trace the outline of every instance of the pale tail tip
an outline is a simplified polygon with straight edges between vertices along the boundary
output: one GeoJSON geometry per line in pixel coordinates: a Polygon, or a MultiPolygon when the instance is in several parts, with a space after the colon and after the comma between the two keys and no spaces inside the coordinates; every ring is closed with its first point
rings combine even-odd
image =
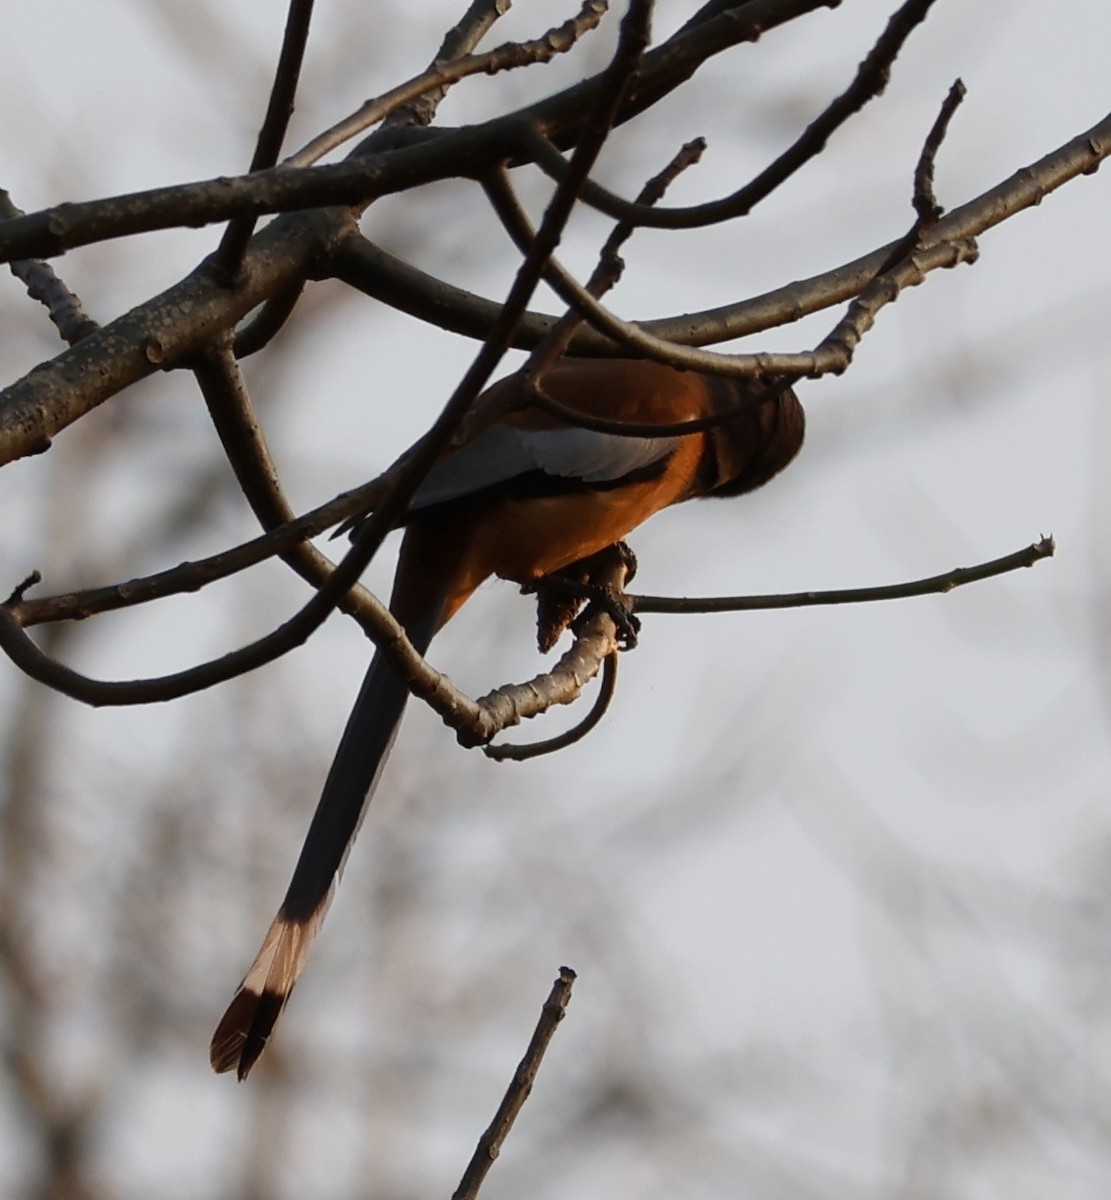
{"type": "Polygon", "coordinates": [[[214,1033],[210,1048],[210,1062],[217,1074],[235,1070],[240,1080],[245,1079],[262,1052],[304,966],[310,946],[326,907],[327,896],[308,919],[290,918],[282,909],[272,923],[256,958],[214,1033]]]}
{"type": "Polygon", "coordinates": [[[224,1073],[235,1070],[240,1081],[245,1079],[265,1048],[270,1033],[281,1012],[287,997],[265,991],[260,995],[243,987],[235,996],[218,1025],[210,1045],[210,1062],[215,1072],[224,1073]]]}

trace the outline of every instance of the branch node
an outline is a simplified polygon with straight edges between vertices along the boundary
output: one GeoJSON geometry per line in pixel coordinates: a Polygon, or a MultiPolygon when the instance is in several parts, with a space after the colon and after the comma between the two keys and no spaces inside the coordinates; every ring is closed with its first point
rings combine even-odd
{"type": "Polygon", "coordinates": [[[18,584],[4,603],[4,607],[11,607],[22,602],[27,591],[42,582],[42,574],[36,569],[31,572],[22,582],[18,584]]]}

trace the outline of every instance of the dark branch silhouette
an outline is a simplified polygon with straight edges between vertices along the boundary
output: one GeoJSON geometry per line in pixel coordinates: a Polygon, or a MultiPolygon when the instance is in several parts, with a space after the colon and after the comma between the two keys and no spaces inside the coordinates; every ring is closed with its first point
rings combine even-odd
{"type": "MultiPolygon", "coordinates": [[[[283,41],[266,113],[249,169],[253,173],[272,167],[277,161],[294,108],[294,101],[308,39],[314,0],[290,0],[283,41]]],[[[257,215],[249,214],[232,219],[226,229],[214,257],[214,263],[232,282],[236,279],[242,266],[243,258],[257,221],[257,215]]]]}
{"type": "Polygon", "coordinates": [[[451,1200],[471,1200],[475,1197],[530,1094],[540,1066],[556,1030],[566,1013],[576,975],[569,967],[560,967],[560,973],[545,1003],[530,1042],[493,1119],[480,1138],[473,1155],[451,1200]]]}
{"type": "MultiPolygon", "coordinates": [[[[49,263],[39,259],[14,259],[9,262],[10,272],[24,284],[30,297],[43,305],[63,340],[72,346],[99,328],[98,323],[88,316],[80,300],[62,281],[49,263]]],[[[0,218],[13,219],[25,215],[12,201],[7,191],[0,187],[0,218]]]]}
{"type": "Polygon", "coordinates": [[[699,598],[675,598],[646,595],[628,595],[629,604],[639,613],[717,613],[864,603],[946,593],[958,587],[1031,566],[1055,553],[1056,546],[1052,537],[1043,537],[1039,541],[1011,554],[986,562],[911,581],[879,586],[770,595],[699,598]]]}
{"type": "MultiPolygon", "coordinates": [[[[837,265],[817,239],[813,275],[699,311],[633,319],[601,303],[623,271],[624,243],[635,229],[703,229],[742,218],[827,151],[837,153],[835,134],[881,96],[908,40],[932,10],[932,0],[905,0],[893,13],[846,87],[743,187],[685,207],[659,205],[667,183],[702,152],[694,141],[633,202],[594,182],[598,157],[613,131],[673,94],[720,54],[742,64],[743,47],[835,4],[832,0],[711,0],[661,45],[649,45],[650,0],[632,0],[610,65],[598,74],[509,112],[492,102],[489,119],[459,128],[435,125],[440,102],[462,79],[537,66],[574,51],[605,16],[605,0],[588,0],[540,36],[483,50],[480,45],[509,5],[503,0],[474,0],[421,73],[379,94],[280,161],[308,44],[313,0],[291,0],[269,102],[247,173],[68,203],[25,215],[0,190],[0,254],[69,346],[0,391],[0,466],[50,449],[52,438],[128,388],[164,371],[180,371],[197,386],[221,445],[209,478],[231,480],[263,532],[248,542],[141,577],[120,579],[127,565],[99,572],[116,583],[35,597],[40,575],[17,563],[0,608],[0,649],[27,677],[91,705],[135,705],[175,699],[235,678],[300,646],[336,610],[350,616],[384,653],[397,677],[455,731],[458,742],[500,761],[520,761],[565,749],[597,729],[615,694],[619,650],[631,647],[637,615],[732,612],[882,601],[937,594],[1033,565],[1055,553],[1049,537],[1012,554],[920,579],[877,586],[773,595],[670,597],[626,593],[629,565],[614,546],[576,565],[563,606],[539,596],[541,649],[571,631],[555,664],[523,683],[504,683],[474,700],[427,662],[385,605],[358,582],[388,534],[411,517],[410,503],[433,468],[471,436],[477,404],[509,348],[530,352],[511,403],[578,429],[652,441],[709,432],[754,411],[800,381],[844,372],[882,310],[938,270],[977,261],[977,238],[1099,166],[1111,151],[1111,115],[972,198],[935,195],[934,170],[964,87],[955,83],[922,145],[910,186],[914,212],[905,235],[837,265]],[[239,361],[267,350],[315,282],[361,294],[478,343],[473,360],[423,436],[381,476],[299,515],[287,496],[239,361]],[[193,592],[276,557],[308,585],[310,596],[289,619],[227,654],[164,676],[113,681],[84,676],[61,660],[79,661],[65,636],[79,620],[193,592]],[[488,226],[500,225],[516,248],[516,271],[503,299],[477,295],[416,267],[376,245],[357,223],[378,199],[451,180],[482,204],[488,226]],[[738,379],[733,402],[695,420],[649,423],[591,417],[545,393],[545,376],[563,356],[644,358],[682,370],[738,379]],[[225,225],[216,249],[182,279],[102,326],[90,318],[47,260],[71,250],[150,231],[225,225]],[[618,222],[585,282],[554,257],[574,211],[589,204],[618,222]],[[602,680],[589,712],[567,733],[524,745],[490,741],[515,724],[578,700],[599,672],[602,680]],[[825,336],[799,338],[793,351],[722,352],[709,347],[774,329],[833,308],[825,336]],[[523,175],[556,185],[541,220],[534,225],[517,196],[523,175]],[[358,533],[336,562],[309,539],[353,518],[358,533]],[[566,310],[548,314],[532,307],[539,283],[547,281],[566,310]],[[342,146],[344,161],[316,165],[342,146]]],[[[461,1200],[475,1196],[531,1088],[544,1051],[567,1005],[574,973],[564,968],[526,1054],[455,1195],[461,1200]]],[[[13,993],[16,1032],[34,1028],[34,1009],[46,993],[21,958],[15,904],[0,928],[0,974],[27,978],[13,993]]],[[[71,1161],[80,1157],[67,1140],[87,1135],[96,1106],[51,1116],[49,1132],[71,1161]]],[[[35,1058],[21,1043],[12,1049],[11,1074],[30,1095],[44,1086],[35,1058]]],[[[19,839],[9,839],[9,901],[20,883],[19,839]]]]}

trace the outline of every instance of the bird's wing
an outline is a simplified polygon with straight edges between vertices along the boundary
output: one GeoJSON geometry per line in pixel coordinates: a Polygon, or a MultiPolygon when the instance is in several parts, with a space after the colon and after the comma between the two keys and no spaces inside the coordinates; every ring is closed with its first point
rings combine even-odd
{"type": "Polygon", "coordinates": [[[666,458],[680,441],[676,438],[625,437],[572,427],[532,429],[498,423],[490,427],[434,467],[415,494],[409,508],[416,511],[484,491],[522,475],[538,471],[552,477],[596,484],[612,483],[666,458]]]}

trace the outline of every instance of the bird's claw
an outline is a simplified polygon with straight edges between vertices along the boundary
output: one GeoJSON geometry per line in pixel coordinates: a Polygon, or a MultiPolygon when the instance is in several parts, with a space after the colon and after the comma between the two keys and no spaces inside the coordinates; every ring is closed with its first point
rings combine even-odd
{"type": "Polygon", "coordinates": [[[632,610],[625,598],[610,586],[587,584],[583,586],[583,595],[589,601],[582,612],[571,624],[572,631],[577,635],[589,620],[600,612],[604,612],[614,621],[619,648],[625,651],[633,649],[637,646],[641,623],[632,610]]]}

